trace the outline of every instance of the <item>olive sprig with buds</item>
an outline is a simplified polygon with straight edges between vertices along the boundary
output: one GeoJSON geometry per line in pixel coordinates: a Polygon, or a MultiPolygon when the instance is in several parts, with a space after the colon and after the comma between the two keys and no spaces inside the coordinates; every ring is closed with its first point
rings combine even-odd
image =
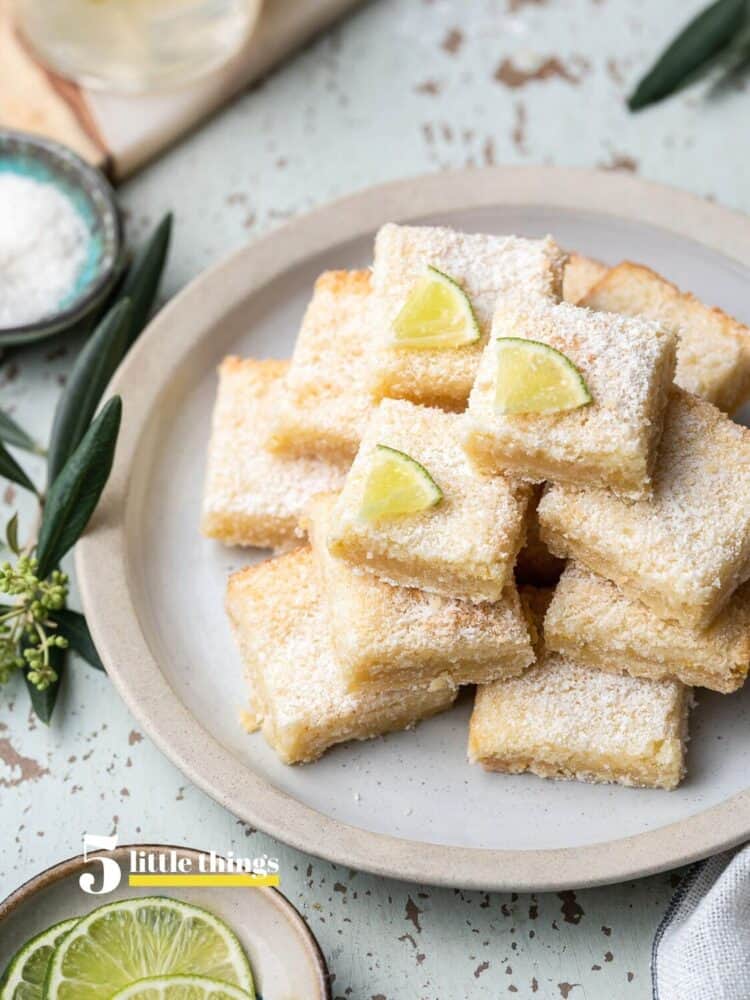
{"type": "Polygon", "coordinates": [[[26,669],[28,681],[41,692],[59,679],[50,652],[55,649],[68,649],[68,639],[59,633],[57,624],[49,614],[64,608],[69,589],[68,575],[55,569],[46,580],[38,578],[38,559],[23,553],[14,566],[9,561],[0,566],[0,591],[16,599],[14,603],[0,612],[0,682],[6,682],[14,669],[26,669]]]}
{"type": "Polygon", "coordinates": [[[172,222],[170,214],[161,221],[144,250],[122,277],[114,298],[78,356],[56,408],[49,445],[46,454],[10,415],[0,410],[0,475],[34,494],[40,504],[41,517],[37,540],[21,545],[18,539],[18,517],[15,513],[6,526],[6,544],[13,557],[0,565],[0,670],[0,683],[6,683],[15,673],[22,672],[34,710],[41,720],[48,723],[54,710],[69,650],[75,651],[92,666],[104,670],[83,615],[66,607],[69,591],[69,578],[60,568],[61,562],[83,533],[97,505],[111,471],[122,414],[122,401],[115,395],[99,409],[100,402],[113,373],[149,319],[168,251],[172,222]],[[48,490],[43,494],[8,448],[46,456],[48,490]]]}

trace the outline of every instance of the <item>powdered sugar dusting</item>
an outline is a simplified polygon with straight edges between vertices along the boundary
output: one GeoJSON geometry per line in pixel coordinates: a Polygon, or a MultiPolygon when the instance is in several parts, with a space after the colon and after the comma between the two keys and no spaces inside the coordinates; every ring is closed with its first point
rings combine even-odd
{"type": "Polygon", "coordinates": [[[271,718],[275,731],[291,726],[301,726],[310,731],[314,740],[323,740],[325,745],[365,735],[378,717],[383,716],[385,729],[394,710],[411,712],[411,722],[450,704],[456,695],[453,687],[436,690],[395,691],[387,693],[349,694],[331,642],[330,624],[312,551],[307,547],[273,560],[252,566],[230,578],[227,604],[253,681],[257,685],[265,715],[271,718]]]}
{"type": "Polygon", "coordinates": [[[547,652],[536,665],[518,677],[496,682],[494,702],[498,707],[503,700],[512,705],[518,728],[531,746],[536,742],[559,746],[567,751],[592,752],[599,754],[651,754],[655,742],[679,734],[675,712],[683,697],[684,686],[675,681],[655,681],[589,669],[561,655],[547,652]]]}
{"type": "Polygon", "coordinates": [[[750,582],[740,588],[708,629],[689,628],[673,621],[664,621],[639,601],[629,599],[615,584],[570,561],[558,584],[544,622],[545,640],[549,647],[589,662],[589,655],[593,653],[592,665],[624,670],[637,676],[671,676],[719,690],[732,691],[743,682],[750,664],[750,582]]]}
{"type": "Polygon", "coordinates": [[[750,576],[750,431],[732,422],[714,406],[675,388],[669,405],[654,478],[654,496],[629,504],[603,490],[557,485],[549,486],[538,508],[543,537],[563,539],[567,554],[577,555],[585,565],[618,583],[627,592],[653,606],[655,599],[678,610],[681,605],[697,608],[710,607],[713,615],[736,587],[750,576]]]}
{"type": "Polygon", "coordinates": [[[504,674],[519,672],[533,661],[533,654],[515,586],[511,584],[497,603],[474,604],[429,593],[413,588],[390,586],[370,574],[356,573],[348,563],[331,555],[326,544],[331,526],[335,495],[314,498],[308,509],[311,521],[310,540],[324,579],[324,591],[335,627],[333,631],[334,643],[343,662],[355,671],[366,669],[385,677],[397,671],[415,670],[426,663],[435,677],[445,670],[460,683],[470,683],[481,677],[484,682],[504,674]],[[453,668],[459,664],[461,675],[455,674],[453,668]]]}
{"type": "Polygon", "coordinates": [[[551,237],[540,240],[482,234],[467,234],[441,227],[409,227],[391,223],[382,227],[376,236],[373,277],[378,338],[385,344],[392,339],[392,323],[418,279],[423,276],[428,263],[435,266],[460,284],[470,300],[483,334],[487,336],[498,298],[510,297],[524,300],[547,299],[553,301],[559,296],[564,255],[551,237]]]}
{"type": "Polygon", "coordinates": [[[398,563],[404,575],[396,581],[473,600],[497,599],[508,581],[518,551],[523,541],[529,489],[516,481],[504,477],[484,478],[473,470],[462,448],[460,416],[388,398],[374,411],[336,507],[331,540],[338,554],[346,555],[352,545],[391,559],[392,568],[398,563]],[[436,507],[416,515],[371,524],[359,516],[373,453],[378,444],[384,444],[406,453],[424,466],[443,492],[443,499],[436,507]],[[442,571],[463,580],[463,589],[446,590],[440,579],[442,571]],[[498,592],[485,596],[485,585],[498,592]]]}
{"type": "Polygon", "coordinates": [[[279,402],[279,410],[273,422],[274,446],[283,453],[336,455],[351,459],[355,453],[372,406],[369,387],[373,361],[373,347],[370,335],[370,271],[338,271],[324,273],[318,279],[301,327],[279,402]]]}
{"type": "Polygon", "coordinates": [[[422,402],[459,405],[467,399],[498,298],[546,299],[557,301],[560,296],[565,255],[549,236],[544,240],[528,240],[517,237],[462,233],[440,227],[415,227],[386,224],[376,235],[373,274],[373,333],[379,347],[374,384],[376,396],[396,396],[422,402]],[[392,346],[392,324],[415,284],[424,274],[428,264],[435,266],[460,284],[470,300],[483,335],[480,342],[448,350],[405,350],[392,346]]]}
{"type": "Polygon", "coordinates": [[[666,400],[666,392],[674,374],[676,335],[651,321],[594,312],[566,303],[527,302],[522,305],[500,301],[495,313],[491,341],[485,349],[470,399],[466,423],[471,453],[484,449],[484,437],[495,444],[498,453],[505,456],[509,467],[533,476],[538,463],[554,466],[561,481],[582,481],[614,486],[628,474],[632,494],[642,493],[648,483],[666,400]],[[594,399],[590,405],[561,413],[505,415],[495,409],[495,392],[498,364],[496,338],[511,337],[540,341],[562,352],[578,367],[594,399]]]}
{"type": "MultiPolygon", "coordinates": [[[[344,470],[339,466],[311,458],[288,459],[272,454],[265,447],[287,363],[276,361],[258,361],[226,358],[219,370],[219,389],[214,414],[204,501],[204,520],[214,517],[225,519],[238,518],[257,522],[259,532],[265,526],[270,534],[276,533],[292,541],[298,519],[307,501],[317,493],[339,488],[344,480],[344,470]]],[[[262,538],[246,537],[244,544],[269,544],[262,538]]]]}

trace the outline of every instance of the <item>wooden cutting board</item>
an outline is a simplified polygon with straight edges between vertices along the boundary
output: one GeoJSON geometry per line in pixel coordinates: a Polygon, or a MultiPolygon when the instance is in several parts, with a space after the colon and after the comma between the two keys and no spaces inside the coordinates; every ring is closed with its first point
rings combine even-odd
{"type": "Polygon", "coordinates": [[[262,76],[361,0],[266,0],[256,29],[244,50],[219,72],[178,90],[134,97],[119,96],[85,89],[48,71],[35,60],[14,31],[10,11],[12,0],[0,0],[0,126],[39,133],[68,145],[87,160],[107,171],[114,181],[124,179],[257,78],[262,76]]]}

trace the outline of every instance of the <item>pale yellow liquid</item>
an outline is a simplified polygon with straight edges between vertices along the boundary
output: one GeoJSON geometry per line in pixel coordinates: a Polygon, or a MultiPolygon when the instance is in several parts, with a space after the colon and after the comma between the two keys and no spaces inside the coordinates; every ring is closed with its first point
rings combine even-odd
{"type": "Polygon", "coordinates": [[[208,72],[227,61],[245,43],[258,14],[261,0],[14,0],[18,25],[30,44],[53,69],[80,82],[119,91],[134,92],[178,85],[208,72]]]}

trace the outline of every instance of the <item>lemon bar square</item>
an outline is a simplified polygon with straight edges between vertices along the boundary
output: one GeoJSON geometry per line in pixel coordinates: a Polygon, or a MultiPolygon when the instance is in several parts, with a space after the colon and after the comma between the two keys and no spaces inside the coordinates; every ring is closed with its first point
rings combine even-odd
{"type": "Polygon", "coordinates": [[[669,789],[677,787],[685,772],[685,749],[691,689],[675,680],[650,680],[588,668],[577,661],[539,646],[537,663],[519,676],[500,680],[478,688],[470,724],[468,749],[469,759],[488,770],[510,773],[530,772],[544,778],[567,779],[669,789]]]}
{"type": "Polygon", "coordinates": [[[542,537],[554,554],[578,560],[590,570],[616,583],[626,595],[645,604],[661,619],[673,619],[688,627],[706,628],[726,604],[737,587],[750,577],[750,430],[734,423],[713,405],[675,387],[667,412],[651,497],[627,504],[606,490],[554,484],[547,487],[538,508],[542,537]]]}
{"type": "Polygon", "coordinates": [[[524,539],[529,488],[518,481],[501,476],[486,478],[474,472],[461,447],[461,416],[399,400],[383,400],[370,419],[359,450],[334,509],[329,545],[332,555],[346,559],[358,569],[371,572],[388,582],[474,602],[499,601],[511,580],[516,557],[524,539]],[[380,443],[402,452],[423,466],[441,490],[444,498],[435,506],[420,513],[375,521],[365,520],[360,513],[372,460],[380,443]]]}
{"type": "Polygon", "coordinates": [[[519,674],[534,661],[534,655],[515,586],[510,583],[497,603],[474,604],[405,587],[394,587],[371,574],[355,572],[347,562],[331,555],[327,545],[336,497],[332,494],[315,497],[307,508],[310,542],[322,574],[323,588],[329,609],[333,643],[351,690],[390,690],[448,682],[452,685],[486,683],[497,677],[519,674]]]}
{"type": "Polygon", "coordinates": [[[642,603],[628,598],[611,582],[571,562],[559,582],[544,620],[544,634],[547,647],[592,667],[658,679],[672,678],[693,686],[700,686],[724,693],[736,690],[744,683],[750,664],[750,582],[739,588],[708,629],[689,628],[672,621],[663,621],[642,603]]]}
{"type": "Polygon", "coordinates": [[[263,735],[285,764],[313,761],[332,745],[350,740],[362,740],[407,727],[450,706],[455,698],[455,687],[445,684],[429,688],[353,694],[348,691],[330,639],[330,623],[314,556],[308,546],[249,567],[229,578],[226,607],[246,668],[251,700],[251,713],[262,728],[263,735]]]}
{"type": "Polygon", "coordinates": [[[269,447],[277,453],[294,457],[318,456],[338,462],[353,459],[372,405],[369,387],[373,355],[368,317],[370,300],[370,271],[327,271],[316,280],[313,297],[306,311],[280,397],[278,411],[273,421],[269,447]]]}
{"type": "Polygon", "coordinates": [[[567,303],[515,305],[501,302],[494,316],[491,342],[485,347],[466,415],[466,450],[479,471],[490,475],[504,470],[538,483],[545,480],[605,486],[625,496],[640,497],[649,491],[665,409],[675,367],[675,335],[649,321],[593,312],[567,303]],[[559,413],[502,414],[495,405],[498,364],[497,338],[518,338],[541,342],[561,352],[578,368],[593,398],[591,404],[559,413]]]}
{"type": "Polygon", "coordinates": [[[750,329],[719,309],[705,305],[690,293],[685,293],[661,276],[647,267],[629,262],[624,262],[608,272],[585,296],[580,304],[594,309],[653,319],[674,330],[679,338],[675,379],[677,385],[708,400],[726,412],[733,413],[750,397],[750,329]]]}
{"type": "Polygon", "coordinates": [[[566,301],[577,305],[584,297],[608,272],[608,266],[597,260],[575,252],[571,252],[566,262],[563,277],[562,297],[566,301]]]}
{"type": "Polygon", "coordinates": [[[460,233],[444,227],[416,227],[386,224],[376,236],[373,271],[373,319],[375,338],[378,346],[372,388],[375,398],[392,397],[452,410],[462,410],[468,398],[498,297],[548,298],[554,302],[560,299],[565,255],[551,238],[531,240],[516,237],[460,233]],[[417,281],[423,276],[428,265],[434,266],[458,283],[469,299],[482,335],[479,342],[448,349],[412,349],[393,346],[393,324],[417,281]]]}
{"type": "Polygon", "coordinates": [[[314,494],[340,488],[345,476],[345,468],[314,458],[288,459],[269,453],[264,446],[288,363],[274,360],[259,361],[228,356],[220,365],[218,391],[214,410],[203,504],[201,527],[205,535],[231,545],[284,548],[301,542],[298,520],[306,503],[314,494]]]}

